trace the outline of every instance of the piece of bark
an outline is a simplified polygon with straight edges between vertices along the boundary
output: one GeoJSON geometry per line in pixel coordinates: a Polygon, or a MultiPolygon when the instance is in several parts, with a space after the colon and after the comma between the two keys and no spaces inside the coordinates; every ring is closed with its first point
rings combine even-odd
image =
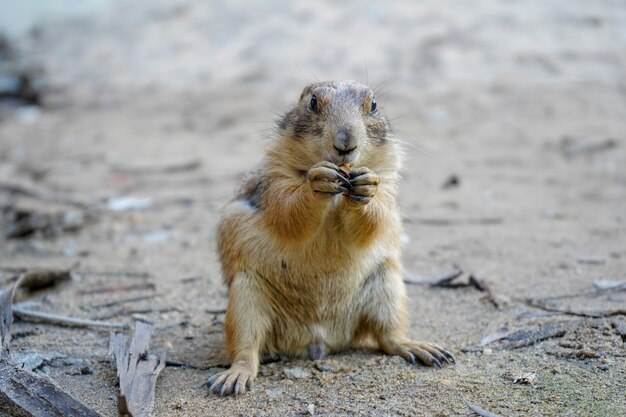
{"type": "Polygon", "coordinates": [[[0,290],[0,359],[8,355],[8,347],[11,339],[10,334],[10,330],[13,320],[12,307],[11,303],[12,299],[13,289],[11,288],[0,290]]]}
{"type": "Polygon", "coordinates": [[[100,415],[76,400],[58,387],[53,382],[43,375],[19,368],[6,359],[0,359],[0,416],[4,412],[11,416],[20,417],[64,417],[68,416],[77,417],[100,417],[100,415]]]}
{"type": "Polygon", "coordinates": [[[0,358],[4,358],[8,356],[8,349],[11,338],[10,331],[13,321],[13,308],[12,301],[16,290],[22,282],[24,275],[22,274],[10,288],[0,289],[0,343],[1,341],[0,350],[0,358]]]}
{"type": "Polygon", "coordinates": [[[497,350],[507,350],[516,349],[532,345],[547,339],[561,337],[573,326],[580,322],[568,322],[564,323],[549,323],[540,327],[532,329],[518,330],[507,334],[502,337],[486,345],[497,350]]]}
{"type": "Polygon", "coordinates": [[[0,290],[0,338],[2,342],[0,353],[0,415],[8,415],[16,417],[99,417],[99,414],[80,403],[56,386],[53,382],[43,375],[37,374],[21,368],[11,362],[8,356],[8,347],[10,340],[10,331],[13,315],[12,300],[15,289],[20,285],[23,276],[10,288],[0,290]]]}
{"type": "Polygon", "coordinates": [[[72,276],[72,268],[68,269],[57,269],[35,268],[29,268],[20,272],[23,272],[23,276],[20,288],[29,290],[30,291],[35,291],[55,285],[58,283],[71,280],[72,276]]]}
{"type": "Polygon", "coordinates": [[[117,373],[120,389],[118,396],[118,411],[121,416],[128,415],[132,417],[145,417],[149,416],[154,406],[156,381],[159,374],[166,364],[165,351],[163,351],[158,359],[147,356],[151,336],[154,330],[154,325],[138,321],[136,324],[134,336],[129,346],[126,345],[126,337],[118,333],[111,335],[108,354],[116,363],[117,373]]]}

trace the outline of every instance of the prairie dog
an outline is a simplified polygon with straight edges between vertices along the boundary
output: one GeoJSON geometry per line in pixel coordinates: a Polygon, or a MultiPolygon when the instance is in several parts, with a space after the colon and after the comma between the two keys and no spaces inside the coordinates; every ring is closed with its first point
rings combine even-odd
{"type": "Polygon", "coordinates": [[[407,320],[406,298],[400,262],[402,224],[396,202],[400,163],[399,145],[390,133],[389,124],[368,87],[351,81],[309,84],[302,92],[298,103],[278,123],[277,132],[258,167],[250,173],[233,200],[225,207],[218,229],[218,248],[225,282],[229,289],[229,302],[225,320],[226,343],[232,363],[231,368],[207,379],[210,390],[221,395],[237,394],[250,390],[257,374],[261,355],[278,353],[319,359],[327,352],[337,352],[372,341],[387,355],[399,355],[411,363],[420,362],[429,366],[454,362],[450,352],[434,344],[409,340],[405,336],[407,320]]]}

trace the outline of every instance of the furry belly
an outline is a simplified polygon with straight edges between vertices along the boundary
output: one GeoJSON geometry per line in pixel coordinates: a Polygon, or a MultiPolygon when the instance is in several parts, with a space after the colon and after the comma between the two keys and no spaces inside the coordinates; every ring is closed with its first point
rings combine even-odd
{"type": "Polygon", "coordinates": [[[326,352],[336,352],[348,349],[352,344],[358,321],[358,317],[349,318],[344,316],[341,320],[330,321],[323,323],[311,324],[307,325],[293,320],[286,320],[275,323],[270,331],[262,352],[268,354],[284,354],[299,357],[308,357],[313,360],[322,358],[326,352]]]}

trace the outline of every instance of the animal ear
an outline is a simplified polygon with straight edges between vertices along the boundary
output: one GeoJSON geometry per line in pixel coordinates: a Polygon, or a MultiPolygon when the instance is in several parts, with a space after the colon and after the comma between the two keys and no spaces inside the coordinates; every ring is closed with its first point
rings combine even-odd
{"type": "Polygon", "coordinates": [[[312,87],[308,86],[304,88],[300,96],[300,100],[301,100],[307,95],[310,93],[311,88],[312,87]]]}

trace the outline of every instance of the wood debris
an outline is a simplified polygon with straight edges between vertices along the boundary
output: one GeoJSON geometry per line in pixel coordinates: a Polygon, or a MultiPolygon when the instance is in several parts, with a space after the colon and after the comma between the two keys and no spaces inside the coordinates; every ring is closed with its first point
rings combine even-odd
{"type": "MultiPolygon", "coordinates": [[[[561,337],[571,328],[581,321],[573,322],[551,323],[535,328],[529,329],[523,329],[503,334],[499,333],[495,335],[482,338],[485,343],[481,343],[482,346],[488,346],[496,350],[507,350],[516,349],[532,345],[547,339],[561,337]]],[[[471,348],[466,351],[475,351],[471,348]]],[[[482,351],[481,347],[478,351],[482,351]]]]}
{"type": "Polygon", "coordinates": [[[71,280],[73,267],[68,269],[50,268],[0,268],[0,270],[8,270],[11,272],[21,274],[22,280],[19,287],[30,291],[35,291],[53,286],[59,283],[71,280]]]}
{"type": "Polygon", "coordinates": [[[8,207],[3,210],[3,228],[4,234],[7,239],[14,239],[30,237],[34,235],[38,235],[48,238],[53,238],[67,232],[76,232],[87,223],[87,217],[83,211],[65,211],[50,213],[37,211],[32,209],[8,207]]]}
{"type": "Polygon", "coordinates": [[[622,315],[626,315],[626,308],[618,308],[610,310],[602,310],[594,311],[578,310],[553,306],[549,304],[545,300],[528,298],[525,303],[529,306],[541,309],[550,312],[554,312],[576,316],[594,318],[604,318],[622,315]]]}
{"type": "Polygon", "coordinates": [[[533,386],[537,384],[538,380],[538,374],[535,372],[521,372],[513,373],[509,371],[504,374],[505,378],[509,380],[514,384],[529,385],[533,386]]]}
{"type": "Polygon", "coordinates": [[[82,290],[79,290],[78,293],[84,295],[91,294],[95,294],[115,292],[123,292],[135,290],[155,290],[155,284],[150,282],[143,282],[141,283],[130,284],[122,285],[117,285],[101,287],[94,288],[82,290]]]}
{"type": "Polygon", "coordinates": [[[32,372],[15,365],[9,358],[10,329],[13,321],[12,300],[15,290],[20,284],[20,278],[11,288],[0,290],[0,338],[2,342],[2,347],[0,351],[0,414],[4,415],[34,417],[64,417],[68,416],[81,417],[99,417],[100,415],[79,402],[59,388],[45,375],[32,372]]]}
{"type": "Polygon", "coordinates": [[[596,139],[592,138],[576,141],[570,137],[565,137],[561,142],[561,151],[564,156],[568,158],[574,157],[580,155],[597,153],[598,152],[612,149],[618,146],[618,141],[612,138],[596,139]]]}
{"type": "Polygon", "coordinates": [[[0,359],[8,355],[8,348],[10,341],[10,329],[13,322],[12,306],[13,286],[11,288],[0,290],[0,359]]]}
{"type": "Polygon", "coordinates": [[[464,273],[460,268],[455,268],[439,276],[429,279],[422,280],[418,280],[414,278],[409,274],[405,272],[405,276],[404,283],[411,285],[428,285],[432,287],[454,287],[459,285],[457,284],[450,284],[464,273]]]}
{"type": "Polygon", "coordinates": [[[455,268],[437,277],[431,279],[419,280],[413,277],[405,271],[404,283],[411,285],[427,285],[431,287],[446,288],[454,288],[473,287],[482,292],[488,293],[485,298],[497,308],[500,308],[511,301],[506,296],[495,293],[490,282],[478,278],[473,274],[469,274],[467,281],[457,281],[457,279],[464,275],[464,271],[456,267],[455,268]]]}
{"type": "Polygon", "coordinates": [[[116,329],[121,330],[129,328],[129,325],[125,323],[116,323],[77,318],[30,310],[16,305],[13,309],[13,313],[22,320],[26,321],[51,324],[69,327],[76,327],[102,329],[116,329]]]}
{"type": "Polygon", "coordinates": [[[32,198],[38,200],[46,202],[62,204],[79,208],[86,210],[97,207],[97,204],[79,199],[75,197],[46,189],[32,183],[23,181],[21,182],[8,182],[0,181],[0,190],[14,195],[32,198]]]}
{"type": "Polygon", "coordinates": [[[202,161],[198,159],[192,159],[185,161],[179,161],[162,164],[149,163],[132,165],[118,164],[112,166],[112,170],[115,172],[127,174],[147,174],[170,173],[174,173],[198,170],[202,165],[202,161]]]}
{"type": "Polygon", "coordinates": [[[466,400],[464,400],[465,404],[475,413],[482,417],[501,417],[501,416],[488,411],[481,408],[471,403],[466,400]]]}
{"type": "Polygon", "coordinates": [[[111,335],[108,354],[115,362],[120,389],[118,396],[118,409],[120,416],[143,417],[149,416],[154,406],[156,381],[159,374],[166,364],[166,354],[163,350],[159,359],[147,355],[150,339],[155,327],[152,324],[137,321],[135,327],[135,333],[129,347],[126,343],[126,337],[119,333],[111,335]]]}
{"type": "Polygon", "coordinates": [[[498,309],[502,308],[510,303],[510,299],[506,296],[495,292],[491,283],[487,281],[477,278],[475,275],[471,274],[469,278],[469,284],[477,289],[482,292],[487,292],[485,299],[494,305],[498,309]]]}
{"type": "Polygon", "coordinates": [[[0,413],[5,412],[12,416],[43,417],[100,417],[100,415],[76,400],[57,386],[43,374],[34,373],[16,366],[5,359],[0,359],[0,413]]]}

